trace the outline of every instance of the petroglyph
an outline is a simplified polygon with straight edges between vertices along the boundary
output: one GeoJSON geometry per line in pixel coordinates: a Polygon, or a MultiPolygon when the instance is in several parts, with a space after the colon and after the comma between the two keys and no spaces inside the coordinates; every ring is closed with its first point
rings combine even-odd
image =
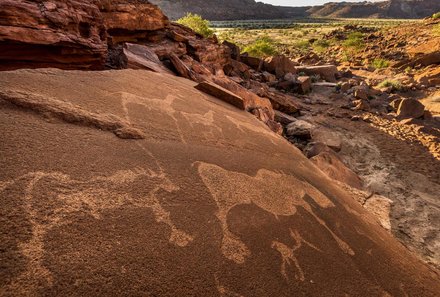
{"type": "Polygon", "coordinates": [[[278,135],[269,130],[264,124],[258,125],[253,124],[243,121],[237,120],[237,118],[229,117],[231,116],[226,115],[226,118],[232,123],[236,126],[236,128],[245,133],[249,133],[249,131],[251,131],[261,135],[267,136],[270,141],[274,144],[276,145],[276,140],[279,140],[278,135]]]}
{"type": "MultiPolygon", "coordinates": [[[[29,293],[34,292],[38,284],[52,285],[52,274],[43,266],[44,248],[44,237],[52,228],[61,226],[71,222],[68,218],[77,213],[83,215],[88,213],[97,219],[101,219],[103,211],[107,210],[116,209],[124,205],[128,205],[140,208],[145,207],[149,208],[153,211],[156,221],[167,224],[170,228],[170,234],[169,241],[178,246],[183,247],[187,245],[193,240],[192,236],[175,226],[170,217],[170,213],[163,208],[158,199],[158,191],[175,192],[180,188],[173,184],[163,173],[141,168],[136,168],[132,170],[121,170],[108,177],[102,176],[96,177],[86,181],[75,180],[64,174],[56,172],[35,172],[27,174],[8,182],[2,182],[4,186],[0,194],[7,195],[6,189],[15,183],[25,182],[23,205],[28,219],[32,227],[31,237],[29,241],[20,243],[19,247],[22,254],[28,258],[27,270],[8,285],[10,291],[14,291],[20,288],[27,288],[29,293]],[[140,191],[133,191],[136,187],[140,191]],[[27,286],[22,286],[25,281],[27,286]]],[[[16,199],[16,198],[3,196],[3,199],[16,199]]]]}
{"type": "Polygon", "coordinates": [[[290,235],[295,241],[294,247],[292,249],[285,244],[278,241],[272,241],[272,248],[276,249],[280,253],[282,260],[280,272],[287,281],[289,279],[287,273],[286,266],[293,263],[296,268],[298,273],[294,275],[296,280],[304,281],[305,279],[304,273],[300,265],[298,260],[295,255],[294,252],[301,248],[303,243],[316,250],[320,252],[323,251],[312,244],[302,238],[298,231],[290,230],[290,235]]]}
{"type": "Polygon", "coordinates": [[[340,238],[327,226],[325,222],[314,213],[312,207],[303,199],[307,196],[314,200],[316,204],[323,208],[334,207],[334,204],[323,194],[318,190],[306,182],[300,180],[293,176],[275,172],[264,169],[260,169],[255,176],[251,176],[241,173],[226,170],[216,165],[201,162],[197,162],[199,174],[211,193],[218,206],[218,210],[216,214],[222,225],[223,234],[222,249],[223,255],[227,258],[238,263],[243,263],[250,254],[249,248],[236,236],[229,230],[226,221],[228,213],[234,206],[253,203],[276,216],[288,216],[295,215],[297,207],[302,207],[315,218],[317,222],[325,228],[332,236],[343,252],[353,256],[354,253],[350,246],[340,238]],[[272,197],[270,200],[266,197],[272,197]]]}
{"type": "Polygon", "coordinates": [[[204,114],[192,113],[177,110],[172,106],[176,99],[185,99],[178,96],[169,94],[163,99],[142,97],[126,92],[110,93],[111,96],[116,94],[121,96],[121,104],[127,121],[131,121],[129,114],[130,113],[128,105],[133,104],[140,105],[149,110],[154,110],[158,112],[164,112],[173,119],[177,131],[182,142],[185,143],[184,134],[181,129],[181,122],[177,117],[178,114],[182,115],[187,121],[192,128],[196,124],[201,124],[207,127],[201,133],[208,139],[214,139],[218,138],[219,134],[222,135],[222,128],[215,124],[214,117],[214,111],[210,110],[204,114]],[[213,130],[217,130],[215,134],[213,130]]]}

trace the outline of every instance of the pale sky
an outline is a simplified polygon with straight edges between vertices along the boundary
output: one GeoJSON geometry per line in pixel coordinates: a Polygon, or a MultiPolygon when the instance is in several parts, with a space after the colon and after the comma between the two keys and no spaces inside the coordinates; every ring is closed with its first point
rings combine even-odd
{"type": "MultiPolygon", "coordinates": [[[[275,5],[288,6],[308,6],[319,5],[330,2],[362,2],[366,0],[257,0],[257,2],[261,2],[268,3],[275,5]]],[[[369,0],[372,2],[385,1],[383,0],[369,0]]]]}

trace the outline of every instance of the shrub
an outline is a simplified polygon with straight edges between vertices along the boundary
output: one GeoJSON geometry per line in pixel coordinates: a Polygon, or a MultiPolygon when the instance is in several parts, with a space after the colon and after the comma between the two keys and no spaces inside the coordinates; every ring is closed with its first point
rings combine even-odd
{"type": "Polygon", "coordinates": [[[321,39],[319,40],[318,40],[313,43],[313,47],[316,52],[322,52],[327,48],[331,45],[330,44],[327,40],[321,39]]]}
{"type": "Polygon", "coordinates": [[[266,36],[262,36],[264,37],[259,38],[254,42],[243,49],[243,52],[247,52],[250,56],[257,57],[261,58],[274,55],[278,53],[273,40],[266,36]]]}
{"type": "Polygon", "coordinates": [[[440,12],[438,12],[434,14],[432,16],[433,19],[440,19],[440,12]]]}
{"type": "Polygon", "coordinates": [[[363,34],[359,32],[351,32],[347,37],[347,39],[343,42],[343,46],[349,48],[358,49],[362,49],[364,46],[363,34]]]}
{"type": "Polygon", "coordinates": [[[398,91],[402,89],[402,86],[400,82],[398,81],[387,79],[378,84],[379,89],[380,88],[386,88],[391,87],[393,91],[398,91]]]}
{"type": "Polygon", "coordinates": [[[440,36],[440,24],[435,24],[437,25],[434,25],[432,30],[434,35],[439,36],[440,36]]]}
{"type": "Polygon", "coordinates": [[[380,69],[389,67],[390,63],[390,62],[384,59],[377,58],[379,59],[374,59],[371,65],[373,67],[377,69],[380,69]]]}
{"type": "Polygon", "coordinates": [[[209,37],[213,36],[214,32],[210,27],[211,25],[209,21],[204,19],[199,15],[190,13],[187,14],[187,15],[177,20],[177,24],[178,23],[188,27],[205,37],[209,37]]]}
{"type": "Polygon", "coordinates": [[[310,45],[309,41],[305,40],[301,40],[303,41],[299,41],[294,44],[294,47],[298,49],[301,52],[307,52],[310,46],[310,45]]]}

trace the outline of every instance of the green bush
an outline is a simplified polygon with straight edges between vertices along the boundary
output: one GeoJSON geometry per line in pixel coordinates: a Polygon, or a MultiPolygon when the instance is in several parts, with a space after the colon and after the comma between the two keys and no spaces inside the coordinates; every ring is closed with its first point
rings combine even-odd
{"type": "Polygon", "coordinates": [[[384,59],[377,58],[379,59],[374,59],[371,65],[373,67],[377,69],[380,69],[389,67],[390,63],[390,62],[384,59]]]}
{"type": "Polygon", "coordinates": [[[308,40],[300,40],[302,41],[297,41],[294,45],[294,47],[298,49],[301,52],[307,52],[309,50],[310,44],[308,40]]]}
{"type": "Polygon", "coordinates": [[[440,19],[440,12],[438,12],[434,14],[432,16],[433,19],[440,19]]]}
{"type": "Polygon", "coordinates": [[[402,86],[400,82],[398,81],[387,79],[378,84],[379,89],[380,88],[386,88],[391,87],[393,91],[398,91],[402,89],[402,86]]]}
{"type": "Polygon", "coordinates": [[[359,32],[351,32],[347,37],[347,39],[343,42],[343,46],[349,48],[358,49],[362,49],[365,45],[363,38],[363,34],[359,32]]]}
{"type": "Polygon", "coordinates": [[[243,51],[244,52],[248,53],[250,56],[262,58],[270,56],[277,54],[277,50],[273,40],[266,36],[259,38],[256,41],[249,45],[244,48],[243,51]]]}
{"type": "Polygon", "coordinates": [[[433,34],[437,36],[440,36],[440,24],[436,24],[435,26],[434,24],[432,31],[433,29],[433,34]]]}
{"type": "Polygon", "coordinates": [[[321,39],[319,40],[318,40],[313,43],[313,47],[316,52],[322,52],[330,46],[330,44],[327,40],[321,39]]]}
{"type": "Polygon", "coordinates": [[[204,19],[199,15],[190,13],[187,14],[187,15],[177,20],[177,24],[178,23],[188,27],[205,37],[209,37],[213,36],[214,32],[210,27],[211,25],[209,21],[204,19]]]}

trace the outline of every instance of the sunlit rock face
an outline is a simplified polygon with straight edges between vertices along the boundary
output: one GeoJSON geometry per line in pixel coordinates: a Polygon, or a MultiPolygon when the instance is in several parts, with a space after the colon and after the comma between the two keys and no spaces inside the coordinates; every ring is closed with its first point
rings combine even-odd
{"type": "Polygon", "coordinates": [[[0,167],[0,247],[1,253],[0,290],[7,295],[61,295],[65,296],[106,295],[215,296],[341,296],[345,294],[361,296],[436,296],[440,289],[439,276],[412,255],[348,194],[322,173],[298,150],[252,115],[196,90],[194,82],[166,74],[135,70],[93,72],[46,69],[1,72],[0,81],[0,128],[2,132],[0,167]]]}

